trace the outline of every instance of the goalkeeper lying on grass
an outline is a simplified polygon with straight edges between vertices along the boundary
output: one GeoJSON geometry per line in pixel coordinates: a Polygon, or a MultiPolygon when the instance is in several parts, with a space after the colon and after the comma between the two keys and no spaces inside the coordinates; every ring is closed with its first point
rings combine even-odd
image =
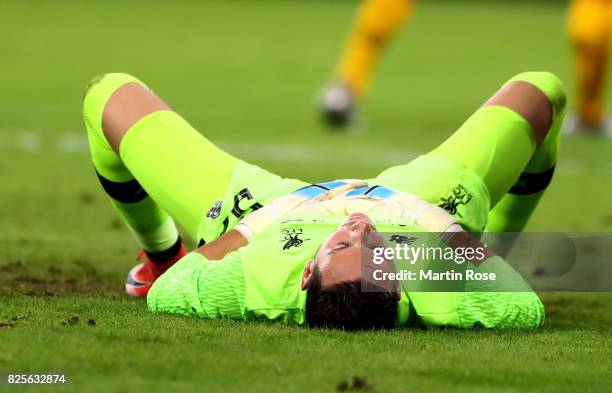
{"type": "MultiPolygon", "coordinates": [[[[505,327],[528,328],[540,326],[544,318],[543,305],[533,291],[501,292],[408,292],[396,282],[372,281],[381,291],[364,291],[361,287],[372,280],[362,276],[362,257],[387,244],[379,232],[431,232],[447,240],[476,231],[521,231],[552,177],[557,155],[559,128],[564,114],[565,98],[562,85],[554,75],[544,72],[527,72],[513,77],[467,120],[464,125],[439,147],[407,164],[387,168],[374,179],[336,181],[311,185],[299,180],[283,178],[234,157],[213,145],[136,78],[125,74],[106,74],[90,82],[84,100],[84,113],[94,165],[104,190],[142,247],[144,263],[133,268],[127,276],[126,291],[133,296],[146,297],[151,311],[212,318],[225,317],[246,320],[278,320],[288,323],[353,330],[411,325],[498,328],[505,327]],[[175,226],[175,219],[201,246],[187,254],[175,226]]],[[[485,264],[504,260],[488,252],[485,264]]],[[[381,268],[391,270],[393,264],[387,261],[381,268]]],[[[366,257],[363,272],[370,271],[366,257]]]]}

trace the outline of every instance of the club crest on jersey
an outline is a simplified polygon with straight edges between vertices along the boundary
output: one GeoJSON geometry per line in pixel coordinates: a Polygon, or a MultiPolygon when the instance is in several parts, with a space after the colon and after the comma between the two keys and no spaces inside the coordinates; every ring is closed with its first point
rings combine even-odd
{"type": "Polygon", "coordinates": [[[471,201],[473,196],[465,188],[465,187],[460,184],[452,189],[451,195],[446,198],[441,198],[441,202],[438,206],[444,209],[451,214],[457,214],[457,216],[462,217],[462,216],[458,211],[458,207],[461,205],[465,205],[471,201]]]}
{"type": "Polygon", "coordinates": [[[222,200],[217,200],[211,209],[207,212],[206,217],[211,219],[215,219],[219,217],[221,210],[223,202],[222,200]]]}
{"type": "Polygon", "coordinates": [[[282,239],[281,237],[280,243],[284,243],[282,250],[289,250],[290,248],[302,246],[304,242],[311,239],[302,239],[303,234],[303,230],[299,228],[287,228],[281,230],[282,239]]]}

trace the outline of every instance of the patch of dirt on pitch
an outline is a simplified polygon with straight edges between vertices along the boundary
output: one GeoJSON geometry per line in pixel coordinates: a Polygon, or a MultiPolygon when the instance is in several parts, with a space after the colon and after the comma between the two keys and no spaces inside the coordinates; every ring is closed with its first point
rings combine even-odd
{"type": "Polygon", "coordinates": [[[339,382],[336,386],[336,391],[340,392],[351,391],[359,391],[376,392],[375,388],[368,382],[366,378],[357,376],[353,376],[351,382],[343,381],[339,382]]]}
{"type": "Polygon", "coordinates": [[[110,223],[110,228],[115,231],[121,231],[124,227],[121,221],[120,220],[115,218],[116,219],[112,219],[110,223]]]}
{"type": "Polygon", "coordinates": [[[16,260],[18,261],[11,262],[1,265],[0,266],[0,271],[8,273],[14,273],[20,271],[24,266],[23,262],[20,260],[16,260]]]}
{"type": "Polygon", "coordinates": [[[17,293],[34,296],[61,296],[75,294],[114,295],[123,293],[123,286],[112,277],[101,274],[88,264],[83,262],[75,262],[78,271],[67,273],[58,268],[50,266],[44,274],[40,273],[33,274],[27,271],[23,262],[17,261],[0,264],[0,293],[17,293]]]}
{"type": "Polygon", "coordinates": [[[90,205],[95,203],[96,199],[94,194],[89,192],[83,192],[79,195],[79,199],[82,204],[86,205],[90,205]]]}
{"type": "Polygon", "coordinates": [[[609,331],[612,323],[612,319],[607,312],[609,305],[612,300],[612,293],[544,293],[540,295],[545,306],[546,320],[544,325],[546,329],[553,330],[559,329],[562,330],[571,329],[602,330],[609,331]]]}
{"type": "MultiPolygon", "coordinates": [[[[80,325],[81,321],[81,317],[78,315],[72,315],[66,319],[61,322],[61,324],[67,326],[71,326],[80,325]]],[[[91,327],[95,326],[96,325],[96,321],[95,320],[91,318],[87,320],[86,324],[91,327]]]]}
{"type": "Polygon", "coordinates": [[[71,326],[76,325],[80,323],[80,316],[76,315],[75,315],[73,316],[72,316],[63,321],[62,320],[62,325],[66,325],[71,326]]]}
{"type": "Polygon", "coordinates": [[[0,329],[7,329],[14,328],[20,320],[26,319],[26,315],[17,315],[19,316],[14,316],[7,321],[0,321],[0,329]]]}

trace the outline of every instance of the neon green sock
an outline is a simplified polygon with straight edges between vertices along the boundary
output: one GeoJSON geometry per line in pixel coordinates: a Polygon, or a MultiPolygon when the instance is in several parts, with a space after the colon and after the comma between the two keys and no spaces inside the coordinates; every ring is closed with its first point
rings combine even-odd
{"type": "Polygon", "coordinates": [[[173,219],[156,204],[147,194],[125,166],[120,158],[113,150],[107,141],[102,130],[102,115],[107,101],[118,88],[128,83],[143,83],[133,77],[125,74],[106,74],[95,79],[89,84],[84,99],[83,110],[93,164],[103,187],[111,199],[113,205],[144,250],[155,253],[167,250],[175,245],[179,236],[173,219]]]}
{"type": "Polygon", "coordinates": [[[559,79],[552,74],[545,72],[526,72],[516,76],[507,82],[522,81],[532,84],[542,91],[550,99],[553,110],[553,118],[551,126],[543,142],[535,151],[516,183],[491,211],[488,218],[488,223],[485,230],[489,232],[518,232],[523,230],[544,192],[551,180],[557,160],[559,145],[560,128],[564,116],[566,100],[563,86],[559,79]]]}

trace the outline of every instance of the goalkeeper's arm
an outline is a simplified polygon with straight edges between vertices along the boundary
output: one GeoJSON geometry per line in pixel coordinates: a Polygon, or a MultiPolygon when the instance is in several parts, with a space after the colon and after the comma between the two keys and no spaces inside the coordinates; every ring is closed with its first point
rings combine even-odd
{"type": "Polygon", "coordinates": [[[240,301],[242,290],[240,255],[230,253],[248,244],[247,240],[237,231],[231,230],[219,238],[189,253],[156,280],[148,294],[147,301],[150,311],[212,318],[224,317],[237,318],[242,318],[240,301]]]}
{"type": "Polygon", "coordinates": [[[476,270],[485,273],[496,273],[496,281],[472,281],[466,282],[465,292],[456,293],[457,310],[461,328],[470,328],[478,326],[488,328],[536,328],[542,325],[545,313],[543,304],[538,296],[515,270],[503,259],[466,231],[451,233],[446,239],[446,244],[452,248],[467,247],[474,249],[478,247],[485,247],[484,258],[471,260],[470,263],[476,266],[476,270]]]}
{"type": "Polygon", "coordinates": [[[248,245],[249,241],[237,230],[230,230],[219,238],[196,249],[193,251],[202,255],[211,261],[214,260],[220,260],[227,254],[240,248],[248,245]]]}

